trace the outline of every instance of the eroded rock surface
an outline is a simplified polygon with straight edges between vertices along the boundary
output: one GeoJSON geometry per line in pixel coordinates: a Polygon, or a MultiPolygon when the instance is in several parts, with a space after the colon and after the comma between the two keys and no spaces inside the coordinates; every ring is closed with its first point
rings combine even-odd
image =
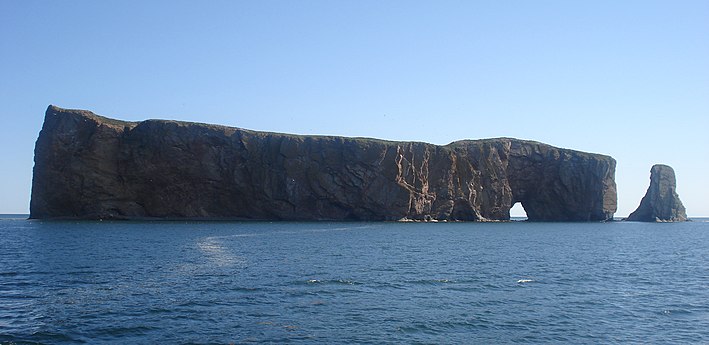
{"type": "Polygon", "coordinates": [[[676,179],[674,171],[670,166],[660,164],[656,164],[651,169],[650,185],[638,208],[625,219],[629,221],[658,222],[665,222],[686,221],[687,218],[685,209],[676,191],[676,179]]]}
{"type": "Polygon", "coordinates": [[[416,142],[396,142],[371,139],[322,136],[305,136],[260,132],[221,126],[162,120],[127,122],[105,118],[87,111],[62,109],[51,105],[47,110],[43,127],[36,144],[30,218],[127,219],[162,218],[304,220],[464,220],[469,221],[508,220],[511,205],[521,201],[530,221],[601,221],[611,219],[616,209],[615,160],[608,156],[563,149],[536,142],[506,138],[458,141],[445,146],[416,142]]]}

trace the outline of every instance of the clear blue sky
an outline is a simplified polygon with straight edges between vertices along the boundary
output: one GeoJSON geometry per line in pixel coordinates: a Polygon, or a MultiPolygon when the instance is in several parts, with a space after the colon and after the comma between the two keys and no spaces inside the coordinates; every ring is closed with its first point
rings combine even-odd
{"type": "Polygon", "coordinates": [[[505,136],[536,140],[563,147],[611,155],[616,158],[619,205],[617,216],[625,216],[636,208],[649,183],[650,165],[661,162],[673,166],[678,176],[678,190],[690,216],[709,216],[709,17],[709,1],[315,1],[4,1],[0,1],[0,74],[1,128],[0,213],[28,213],[34,146],[47,105],[87,109],[103,115],[129,120],[170,118],[300,134],[325,134],[422,141],[444,144],[461,139],[505,136]]]}

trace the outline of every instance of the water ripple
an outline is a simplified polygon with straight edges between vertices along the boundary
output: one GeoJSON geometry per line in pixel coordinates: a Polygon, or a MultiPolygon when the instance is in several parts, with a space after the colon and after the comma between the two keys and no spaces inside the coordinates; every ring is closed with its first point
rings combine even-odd
{"type": "Polygon", "coordinates": [[[0,266],[0,343],[66,344],[93,343],[178,343],[182,344],[277,343],[438,343],[632,343],[641,340],[648,343],[709,343],[709,288],[708,223],[696,222],[656,226],[634,223],[580,224],[509,223],[489,224],[310,223],[140,222],[42,222],[19,220],[0,221],[0,266]]]}

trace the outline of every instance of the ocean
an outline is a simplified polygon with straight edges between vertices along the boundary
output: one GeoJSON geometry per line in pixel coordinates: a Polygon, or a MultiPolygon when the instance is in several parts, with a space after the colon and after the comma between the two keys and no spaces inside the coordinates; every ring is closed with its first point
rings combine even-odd
{"type": "Polygon", "coordinates": [[[209,222],[112,222],[28,221],[19,216],[0,217],[0,344],[156,344],[347,343],[370,344],[567,343],[579,344],[640,343],[709,343],[709,223],[706,218],[684,223],[534,223],[530,222],[474,223],[209,222]]]}

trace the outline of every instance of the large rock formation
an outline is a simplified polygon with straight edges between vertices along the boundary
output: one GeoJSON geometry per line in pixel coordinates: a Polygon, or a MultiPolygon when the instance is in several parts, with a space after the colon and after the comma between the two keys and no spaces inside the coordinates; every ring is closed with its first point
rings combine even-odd
{"type": "Polygon", "coordinates": [[[276,134],[212,125],[162,120],[127,122],[105,118],[86,111],[68,110],[50,106],[36,144],[30,218],[128,219],[161,218],[305,220],[508,220],[511,205],[521,201],[530,221],[601,221],[611,219],[616,209],[615,162],[611,157],[558,148],[536,142],[505,138],[454,142],[445,146],[414,142],[395,142],[372,139],[276,134]]]}
{"type": "Polygon", "coordinates": [[[674,171],[671,167],[666,165],[656,164],[651,169],[650,185],[638,208],[624,220],[633,221],[655,222],[664,221],[686,221],[687,218],[685,209],[676,192],[676,180],[674,171]]]}

